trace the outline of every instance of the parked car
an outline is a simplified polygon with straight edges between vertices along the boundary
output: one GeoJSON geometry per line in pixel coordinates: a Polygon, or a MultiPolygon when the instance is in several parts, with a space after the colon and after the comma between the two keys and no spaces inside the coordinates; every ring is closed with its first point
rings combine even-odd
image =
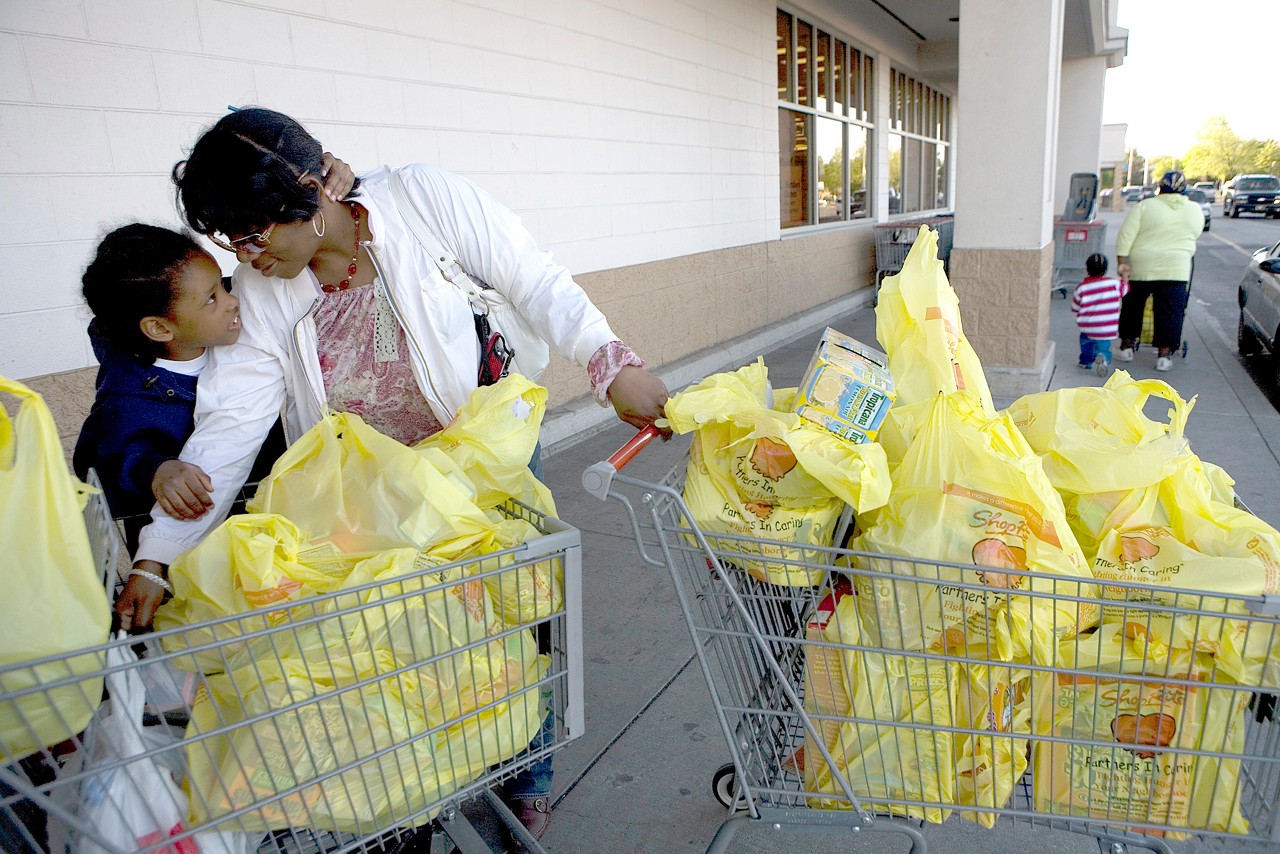
{"type": "Polygon", "coordinates": [[[1280,217],[1280,178],[1266,174],[1237,175],[1228,185],[1223,197],[1223,215],[1235,218],[1243,212],[1256,212],[1268,217],[1280,217]]]}
{"type": "Polygon", "coordinates": [[[1204,218],[1204,231],[1210,230],[1211,208],[1209,201],[1204,192],[1194,188],[1189,188],[1186,192],[1186,196],[1192,201],[1198,204],[1202,211],[1204,218]]]}
{"type": "Polygon", "coordinates": [[[1123,188],[1122,193],[1125,201],[1131,203],[1141,201],[1143,197],[1143,187],[1135,185],[1130,185],[1123,188]]]}
{"type": "Polygon", "coordinates": [[[1259,249],[1252,256],[1238,290],[1238,301],[1240,309],[1238,329],[1238,346],[1240,355],[1247,358],[1260,355],[1265,351],[1269,359],[1269,374],[1274,384],[1280,387],[1280,353],[1276,352],[1280,336],[1280,242],[1271,247],[1259,249]]]}
{"type": "Polygon", "coordinates": [[[1209,203],[1213,203],[1217,201],[1216,188],[1214,182],[1199,182],[1194,184],[1193,188],[1199,190],[1204,193],[1209,203]]]}

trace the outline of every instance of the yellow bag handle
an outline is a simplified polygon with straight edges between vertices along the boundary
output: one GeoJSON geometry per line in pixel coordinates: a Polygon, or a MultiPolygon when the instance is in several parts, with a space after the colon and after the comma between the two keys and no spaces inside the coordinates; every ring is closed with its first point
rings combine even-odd
{"type": "Polygon", "coordinates": [[[1195,395],[1189,401],[1182,398],[1174,388],[1165,381],[1154,378],[1135,380],[1126,371],[1115,371],[1103,387],[1114,392],[1123,400],[1137,411],[1141,412],[1150,398],[1154,396],[1170,402],[1174,407],[1166,413],[1169,420],[1167,430],[1176,438],[1182,438],[1187,421],[1196,401],[1195,395]]]}
{"type": "MultiPolygon", "coordinates": [[[[0,405],[0,471],[7,471],[16,464],[17,442],[16,430],[14,423],[16,416],[9,413],[7,407],[0,405]]],[[[28,387],[17,381],[0,376],[0,393],[6,393],[19,399],[19,412],[31,402],[43,403],[38,394],[28,387]]],[[[40,405],[33,407],[36,414],[36,428],[43,436],[51,435],[56,437],[56,428],[52,422],[52,417],[46,406],[40,405]]]]}

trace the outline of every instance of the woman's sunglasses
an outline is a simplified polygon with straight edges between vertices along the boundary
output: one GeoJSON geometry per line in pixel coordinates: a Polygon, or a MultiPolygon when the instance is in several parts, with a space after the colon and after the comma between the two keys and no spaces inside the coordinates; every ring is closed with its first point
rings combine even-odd
{"type": "Polygon", "coordinates": [[[270,237],[277,224],[273,223],[261,232],[247,235],[243,237],[234,239],[217,233],[207,235],[211,242],[220,247],[233,253],[243,252],[251,257],[261,254],[270,244],[270,237]]]}

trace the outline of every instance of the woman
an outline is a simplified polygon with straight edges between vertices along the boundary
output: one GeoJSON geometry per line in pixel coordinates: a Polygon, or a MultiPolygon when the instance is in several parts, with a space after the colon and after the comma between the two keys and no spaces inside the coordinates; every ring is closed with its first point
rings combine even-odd
{"type": "Polygon", "coordinates": [[[1153,343],[1157,350],[1155,371],[1165,372],[1173,368],[1172,353],[1181,345],[1184,316],[1187,305],[1192,266],[1197,240],[1203,230],[1203,215],[1199,207],[1185,197],[1186,181],[1181,171],[1171,170],[1161,178],[1158,195],[1140,202],[1127,215],[1116,237],[1117,275],[1129,284],[1129,290],[1122,300],[1118,329],[1121,344],[1116,356],[1119,361],[1132,362],[1148,299],[1152,299],[1154,326],[1153,343]]]}
{"type": "MultiPolygon", "coordinates": [[[[389,185],[394,173],[385,166],[361,178],[346,199],[335,202],[320,193],[321,145],[289,116],[254,107],[230,113],[202,134],[187,160],[173,169],[180,202],[189,226],[238,256],[240,262],[233,279],[243,321],[239,341],[215,352],[199,387],[195,428],[181,459],[206,471],[214,489],[183,495],[189,519],[180,521],[158,513],[142,533],[135,566],[149,575],[132,575],[116,606],[125,627],[147,626],[163,595],[162,581],[168,564],[194,545],[225,516],[227,499],[239,490],[263,438],[283,407],[288,438],[293,440],[319,421],[325,408],[356,413],[383,433],[409,445],[441,429],[477,387],[481,352],[473,313],[466,295],[442,276],[396,207],[389,185]]],[[[621,419],[639,428],[660,417],[668,391],[622,341],[564,268],[553,265],[513,214],[469,181],[431,166],[418,164],[398,169],[410,202],[435,237],[452,252],[469,275],[502,292],[555,350],[587,368],[596,399],[611,402],[621,419]]],[[[550,782],[549,766],[528,789],[507,785],[517,815],[539,837],[546,828],[550,782]]]]}

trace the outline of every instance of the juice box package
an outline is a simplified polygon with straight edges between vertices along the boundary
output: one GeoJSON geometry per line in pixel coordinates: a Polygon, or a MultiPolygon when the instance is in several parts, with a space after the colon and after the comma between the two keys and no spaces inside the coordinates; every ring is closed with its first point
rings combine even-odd
{"type": "Polygon", "coordinates": [[[793,411],[802,417],[849,441],[859,443],[873,440],[895,396],[894,381],[888,369],[886,355],[831,328],[826,328],[795,396],[793,411]]]}

